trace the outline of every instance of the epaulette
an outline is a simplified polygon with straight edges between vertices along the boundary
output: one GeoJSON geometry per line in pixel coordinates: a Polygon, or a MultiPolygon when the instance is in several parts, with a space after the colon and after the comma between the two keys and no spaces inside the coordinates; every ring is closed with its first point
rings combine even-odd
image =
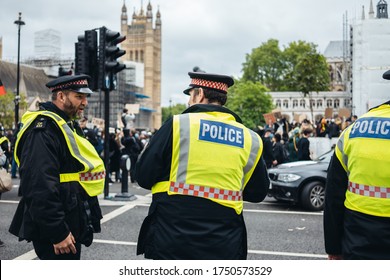
{"type": "Polygon", "coordinates": [[[39,117],[35,122],[33,126],[33,129],[45,129],[47,124],[47,118],[41,117],[39,117]]]}

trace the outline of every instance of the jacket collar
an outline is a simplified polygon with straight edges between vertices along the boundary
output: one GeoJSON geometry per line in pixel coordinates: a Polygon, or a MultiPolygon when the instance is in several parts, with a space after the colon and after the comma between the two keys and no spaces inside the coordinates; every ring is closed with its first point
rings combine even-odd
{"type": "Polygon", "coordinates": [[[39,105],[39,109],[41,110],[45,110],[56,113],[58,115],[62,118],[67,122],[71,121],[70,120],[70,119],[66,114],[65,112],[60,109],[55,105],[51,102],[47,102],[43,103],[40,103],[39,105]]]}
{"type": "Polygon", "coordinates": [[[189,113],[208,112],[219,112],[231,114],[235,119],[237,122],[242,123],[242,121],[240,117],[232,111],[223,106],[210,104],[195,104],[183,111],[183,114],[189,113]]]}

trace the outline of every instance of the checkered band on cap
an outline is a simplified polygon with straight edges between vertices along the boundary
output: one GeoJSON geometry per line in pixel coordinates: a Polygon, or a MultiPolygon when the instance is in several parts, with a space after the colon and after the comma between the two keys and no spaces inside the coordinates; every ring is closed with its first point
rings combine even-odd
{"type": "Polygon", "coordinates": [[[237,191],[220,189],[216,188],[201,186],[194,185],[174,182],[170,182],[170,191],[176,193],[185,195],[189,195],[198,197],[207,198],[217,199],[231,201],[242,201],[242,191],[237,191]]]}
{"type": "Polygon", "coordinates": [[[228,88],[228,84],[222,82],[218,82],[201,79],[197,78],[193,78],[190,85],[195,86],[193,85],[197,86],[211,88],[227,92],[228,88]]]}
{"type": "Polygon", "coordinates": [[[91,173],[93,172],[80,173],[80,181],[91,181],[104,179],[106,175],[105,171],[101,171],[103,172],[91,173]]]}
{"type": "Polygon", "coordinates": [[[53,87],[49,87],[49,88],[51,91],[59,89],[69,88],[75,85],[75,86],[80,87],[88,87],[88,80],[86,79],[82,79],[84,80],[79,80],[70,82],[63,84],[58,85],[53,87]]]}
{"type": "Polygon", "coordinates": [[[388,187],[372,186],[354,183],[350,181],[349,183],[348,190],[353,193],[364,196],[368,197],[381,198],[390,198],[390,188],[388,187]]]}

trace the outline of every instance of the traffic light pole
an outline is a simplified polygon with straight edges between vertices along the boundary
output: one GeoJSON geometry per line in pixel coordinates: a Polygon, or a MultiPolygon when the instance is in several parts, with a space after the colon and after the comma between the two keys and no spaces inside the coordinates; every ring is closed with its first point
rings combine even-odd
{"type": "Polygon", "coordinates": [[[109,199],[109,183],[110,179],[109,148],[109,143],[110,137],[109,132],[110,102],[110,90],[105,88],[104,93],[104,103],[105,113],[104,118],[105,122],[104,129],[104,160],[106,171],[106,177],[104,189],[104,197],[105,199],[109,199]]]}
{"type": "MultiPolygon", "coordinates": [[[[103,26],[104,27],[99,28],[99,44],[95,54],[95,46],[97,46],[97,40],[94,39],[98,34],[94,31],[86,31],[84,36],[87,40],[88,46],[86,50],[84,47],[84,53],[88,54],[88,62],[89,69],[96,69],[96,71],[91,71],[97,76],[96,87],[104,91],[104,108],[105,120],[104,143],[104,160],[106,171],[106,177],[104,191],[104,195],[105,199],[111,199],[109,196],[110,169],[109,156],[109,147],[110,137],[109,133],[110,119],[110,90],[116,90],[116,74],[126,68],[124,64],[118,62],[117,59],[125,54],[125,51],[120,49],[117,45],[125,40],[126,36],[121,36],[119,32],[112,31],[103,26]],[[93,59],[90,58],[92,54],[93,59]]],[[[83,62],[81,59],[79,63],[83,62]]]]}

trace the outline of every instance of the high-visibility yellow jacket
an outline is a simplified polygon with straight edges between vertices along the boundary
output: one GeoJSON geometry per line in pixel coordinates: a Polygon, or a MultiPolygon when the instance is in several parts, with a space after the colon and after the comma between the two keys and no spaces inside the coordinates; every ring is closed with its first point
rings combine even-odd
{"type": "Polygon", "coordinates": [[[166,192],[170,195],[190,195],[209,199],[224,206],[234,208],[237,214],[241,214],[243,207],[242,193],[252,174],[261,156],[263,147],[261,139],[258,134],[235,121],[234,117],[230,114],[219,112],[204,112],[175,115],[173,119],[173,146],[171,168],[169,181],[159,182],[152,187],[152,193],[166,192]]]}
{"type": "Polygon", "coordinates": [[[22,118],[23,127],[19,133],[15,146],[15,150],[14,154],[16,163],[19,165],[20,163],[17,152],[20,138],[21,139],[23,134],[39,115],[49,117],[55,121],[63,134],[71,154],[74,158],[82,164],[83,168],[80,172],[59,174],[60,179],[60,183],[76,181],[83,187],[89,196],[95,196],[101,194],[104,188],[105,172],[105,168],[103,162],[90,142],[86,139],[80,136],[70,128],[63,118],[52,112],[48,111],[35,111],[25,113],[22,118]]]}
{"type": "Polygon", "coordinates": [[[358,212],[381,217],[390,217],[390,158],[384,156],[384,151],[390,151],[390,104],[383,104],[365,114],[343,132],[338,141],[335,152],[336,155],[348,175],[349,183],[346,193],[345,207],[358,212]]]}
{"type": "Polygon", "coordinates": [[[3,142],[8,141],[9,144],[9,139],[5,136],[4,136],[0,138],[0,146],[3,142]]]}

